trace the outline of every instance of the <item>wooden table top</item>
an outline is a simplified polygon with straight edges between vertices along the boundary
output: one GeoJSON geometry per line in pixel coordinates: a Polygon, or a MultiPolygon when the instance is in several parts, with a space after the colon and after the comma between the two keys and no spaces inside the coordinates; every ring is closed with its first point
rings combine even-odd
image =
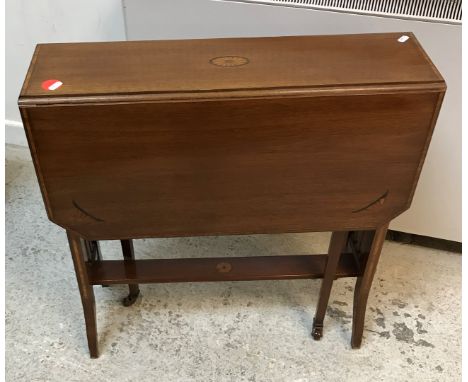
{"type": "Polygon", "coordinates": [[[311,88],[341,88],[389,85],[400,85],[443,84],[443,79],[422,49],[412,33],[396,33],[317,36],[179,40],[118,42],[38,44],[20,96],[20,104],[63,102],[63,97],[79,98],[100,95],[111,96],[157,94],[174,98],[181,93],[193,93],[214,92],[218,94],[233,90],[255,92],[276,92],[280,90],[311,88]],[[42,88],[43,82],[50,79],[60,80],[64,85],[53,91],[42,88]],[[404,42],[400,42],[399,38],[404,35],[410,37],[404,42]]]}
{"type": "Polygon", "coordinates": [[[93,240],[152,237],[376,229],[409,208],[445,90],[445,83],[411,33],[357,35],[102,43],[56,44],[39,45],[24,84],[19,103],[49,218],[65,228],[93,240]],[[46,80],[62,81],[63,85],[52,88],[43,85],[46,80]],[[403,42],[398,41],[403,34],[409,38],[403,42]]]}

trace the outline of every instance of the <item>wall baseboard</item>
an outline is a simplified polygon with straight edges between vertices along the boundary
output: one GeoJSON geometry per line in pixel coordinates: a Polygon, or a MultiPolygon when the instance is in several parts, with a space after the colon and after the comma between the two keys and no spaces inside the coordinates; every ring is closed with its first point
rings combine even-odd
{"type": "Polygon", "coordinates": [[[414,234],[398,231],[393,230],[389,230],[385,239],[398,242],[405,244],[410,244],[417,245],[429,248],[447,251],[451,252],[462,253],[462,243],[460,242],[453,241],[414,234]]]}
{"type": "Polygon", "coordinates": [[[5,143],[8,144],[27,147],[28,145],[27,140],[23,126],[24,125],[20,122],[12,120],[5,120],[5,143]]]}

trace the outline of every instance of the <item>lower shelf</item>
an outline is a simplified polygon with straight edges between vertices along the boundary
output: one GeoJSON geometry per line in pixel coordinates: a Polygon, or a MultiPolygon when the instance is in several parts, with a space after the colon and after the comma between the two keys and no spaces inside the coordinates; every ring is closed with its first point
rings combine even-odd
{"type": "MultiPolygon", "coordinates": [[[[166,283],[173,282],[233,281],[291,279],[306,279],[323,278],[327,259],[327,255],[291,255],[287,256],[273,256],[205,258],[165,259],[151,259],[127,261],[119,260],[105,260],[87,264],[90,284],[166,283]]],[[[337,271],[337,278],[359,276],[359,271],[352,254],[342,254],[337,271]]]]}

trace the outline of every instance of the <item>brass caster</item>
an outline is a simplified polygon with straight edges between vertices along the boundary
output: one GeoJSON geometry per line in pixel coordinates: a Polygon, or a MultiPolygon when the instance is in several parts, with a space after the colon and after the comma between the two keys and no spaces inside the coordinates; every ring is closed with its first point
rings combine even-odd
{"type": "Polygon", "coordinates": [[[312,332],[312,336],[314,339],[315,340],[319,340],[322,338],[323,334],[323,324],[317,324],[314,319],[312,332]]]}
{"type": "Polygon", "coordinates": [[[134,294],[130,294],[124,298],[122,302],[124,306],[128,307],[134,304],[138,298],[139,294],[139,290],[138,292],[134,294]]]}
{"type": "Polygon", "coordinates": [[[323,328],[314,328],[312,332],[312,337],[313,335],[314,340],[320,340],[322,338],[323,334],[323,328]]]}

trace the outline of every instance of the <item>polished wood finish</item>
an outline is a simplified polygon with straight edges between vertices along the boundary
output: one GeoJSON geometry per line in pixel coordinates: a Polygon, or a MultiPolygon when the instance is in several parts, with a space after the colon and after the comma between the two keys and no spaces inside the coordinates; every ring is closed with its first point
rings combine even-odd
{"type": "Polygon", "coordinates": [[[373,238],[369,253],[366,257],[365,264],[362,275],[357,278],[354,292],[353,315],[351,344],[352,348],[359,348],[361,345],[364,326],[365,313],[367,304],[367,300],[379,259],[382,247],[385,239],[389,224],[387,223],[376,229],[373,238]]]}
{"type": "Polygon", "coordinates": [[[313,321],[312,336],[318,341],[323,335],[323,324],[333,283],[338,273],[337,271],[339,262],[342,254],[347,244],[349,235],[348,230],[343,232],[333,232],[330,242],[326,265],[319,295],[319,300],[317,304],[315,317],[313,321]]]}
{"type": "Polygon", "coordinates": [[[90,240],[248,233],[267,233],[370,229],[393,218],[409,207],[445,87],[444,82],[414,38],[403,44],[397,41],[398,34],[331,36],[82,44],[55,44],[39,46],[20,97],[21,108],[49,217],[54,222],[90,240]],[[237,57],[251,52],[248,64],[235,67],[219,67],[210,63],[211,58],[223,56],[225,49],[237,51],[237,57]],[[39,86],[48,73],[60,78],[65,84],[52,93],[39,86]],[[183,51],[185,69],[179,68],[183,51]],[[273,54],[281,48],[282,55],[273,54]]]}
{"type": "Polygon", "coordinates": [[[369,229],[390,220],[408,208],[415,185],[414,181],[431,132],[434,109],[440,97],[439,93],[428,93],[299,98],[275,100],[256,100],[110,105],[39,107],[27,109],[27,121],[32,120],[30,135],[40,155],[38,162],[44,181],[44,197],[48,202],[50,219],[65,228],[75,231],[88,240],[251,233],[269,233],[369,229]]]}
{"type": "Polygon", "coordinates": [[[100,43],[42,44],[37,47],[19,98],[20,110],[49,219],[67,230],[83,302],[91,355],[97,355],[92,284],[128,283],[130,291],[123,304],[132,305],[139,293],[138,283],[157,282],[323,278],[314,328],[320,336],[333,278],[357,276],[352,343],[355,348],[361,343],[366,303],[388,222],[410,207],[445,91],[445,82],[412,33],[383,34],[100,43]],[[295,232],[334,231],[328,255],[242,258],[135,260],[132,242],[134,238],[295,232]],[[103,261],[96,242],[110,239],[121,240],[124,259],[120,261],[103,261]],[[53,78],[64,83],[54,91],[41,88],[42,82],[53,78]],[[397,39],[403,34],[410,37],[404,44],[397,39]]]}
{"type": "Polygon", "coordinates": [[[297,90],[306,88],[363,86],[438,83],[443,84],[443,78],[431,62],[411,32],[374,34],[317,36],[300,36],[153,41],[115,42],[95,43],[39,44],[34,54],[32,67],[28,74],[21,93],[22,104],[29,103],[88,102],[92,100],[103,100],[112,97],[135,95],[158,96],[162,99],[181,97],[191,93],[206,94],[246,91],[256,92],[297,90]],[[213,64],[213,59],[226,56],[246,58],[248,62],[240,62],[238,66],[218,66],[213,64]],[[52,94],[41,87],[42,81],[52,78],[62,81],[64,85],[52,94]],[[403,33],[411,37],[403,44],[397,41],[403,33]]]}
{"type": "MultiPolygon", "coordinates": [[[[113,284],[122,284],[134,282],[143,283],[154,283],[218,281],[271,280],[300,279],[311,279],[322,278],[324,274],[328,255],[286,255],[284,256],[256,256],[252,257],[163,259],[148,259],[124,262],[116,260],[109,260],[98,263],[88,263],[89,283],[94,284],[108,283],[113,284]]],[[[359,275],[358,268],[351,253],[346,253],[341,258],[334,277],[355,277],[359,275]]]]}
{"type": "Polygon", "coordinates": [[[89,351],[92,358],[98,358],[98,343],[96,318],[95,301],[93,287],[89,280],[86,264],[95,264],[95,262],[91,262],[88,257],[87,246],[82,238],[75,234],[67,230],[68,239],[78,284],[82,302],[84,314],[89,351]]]}

